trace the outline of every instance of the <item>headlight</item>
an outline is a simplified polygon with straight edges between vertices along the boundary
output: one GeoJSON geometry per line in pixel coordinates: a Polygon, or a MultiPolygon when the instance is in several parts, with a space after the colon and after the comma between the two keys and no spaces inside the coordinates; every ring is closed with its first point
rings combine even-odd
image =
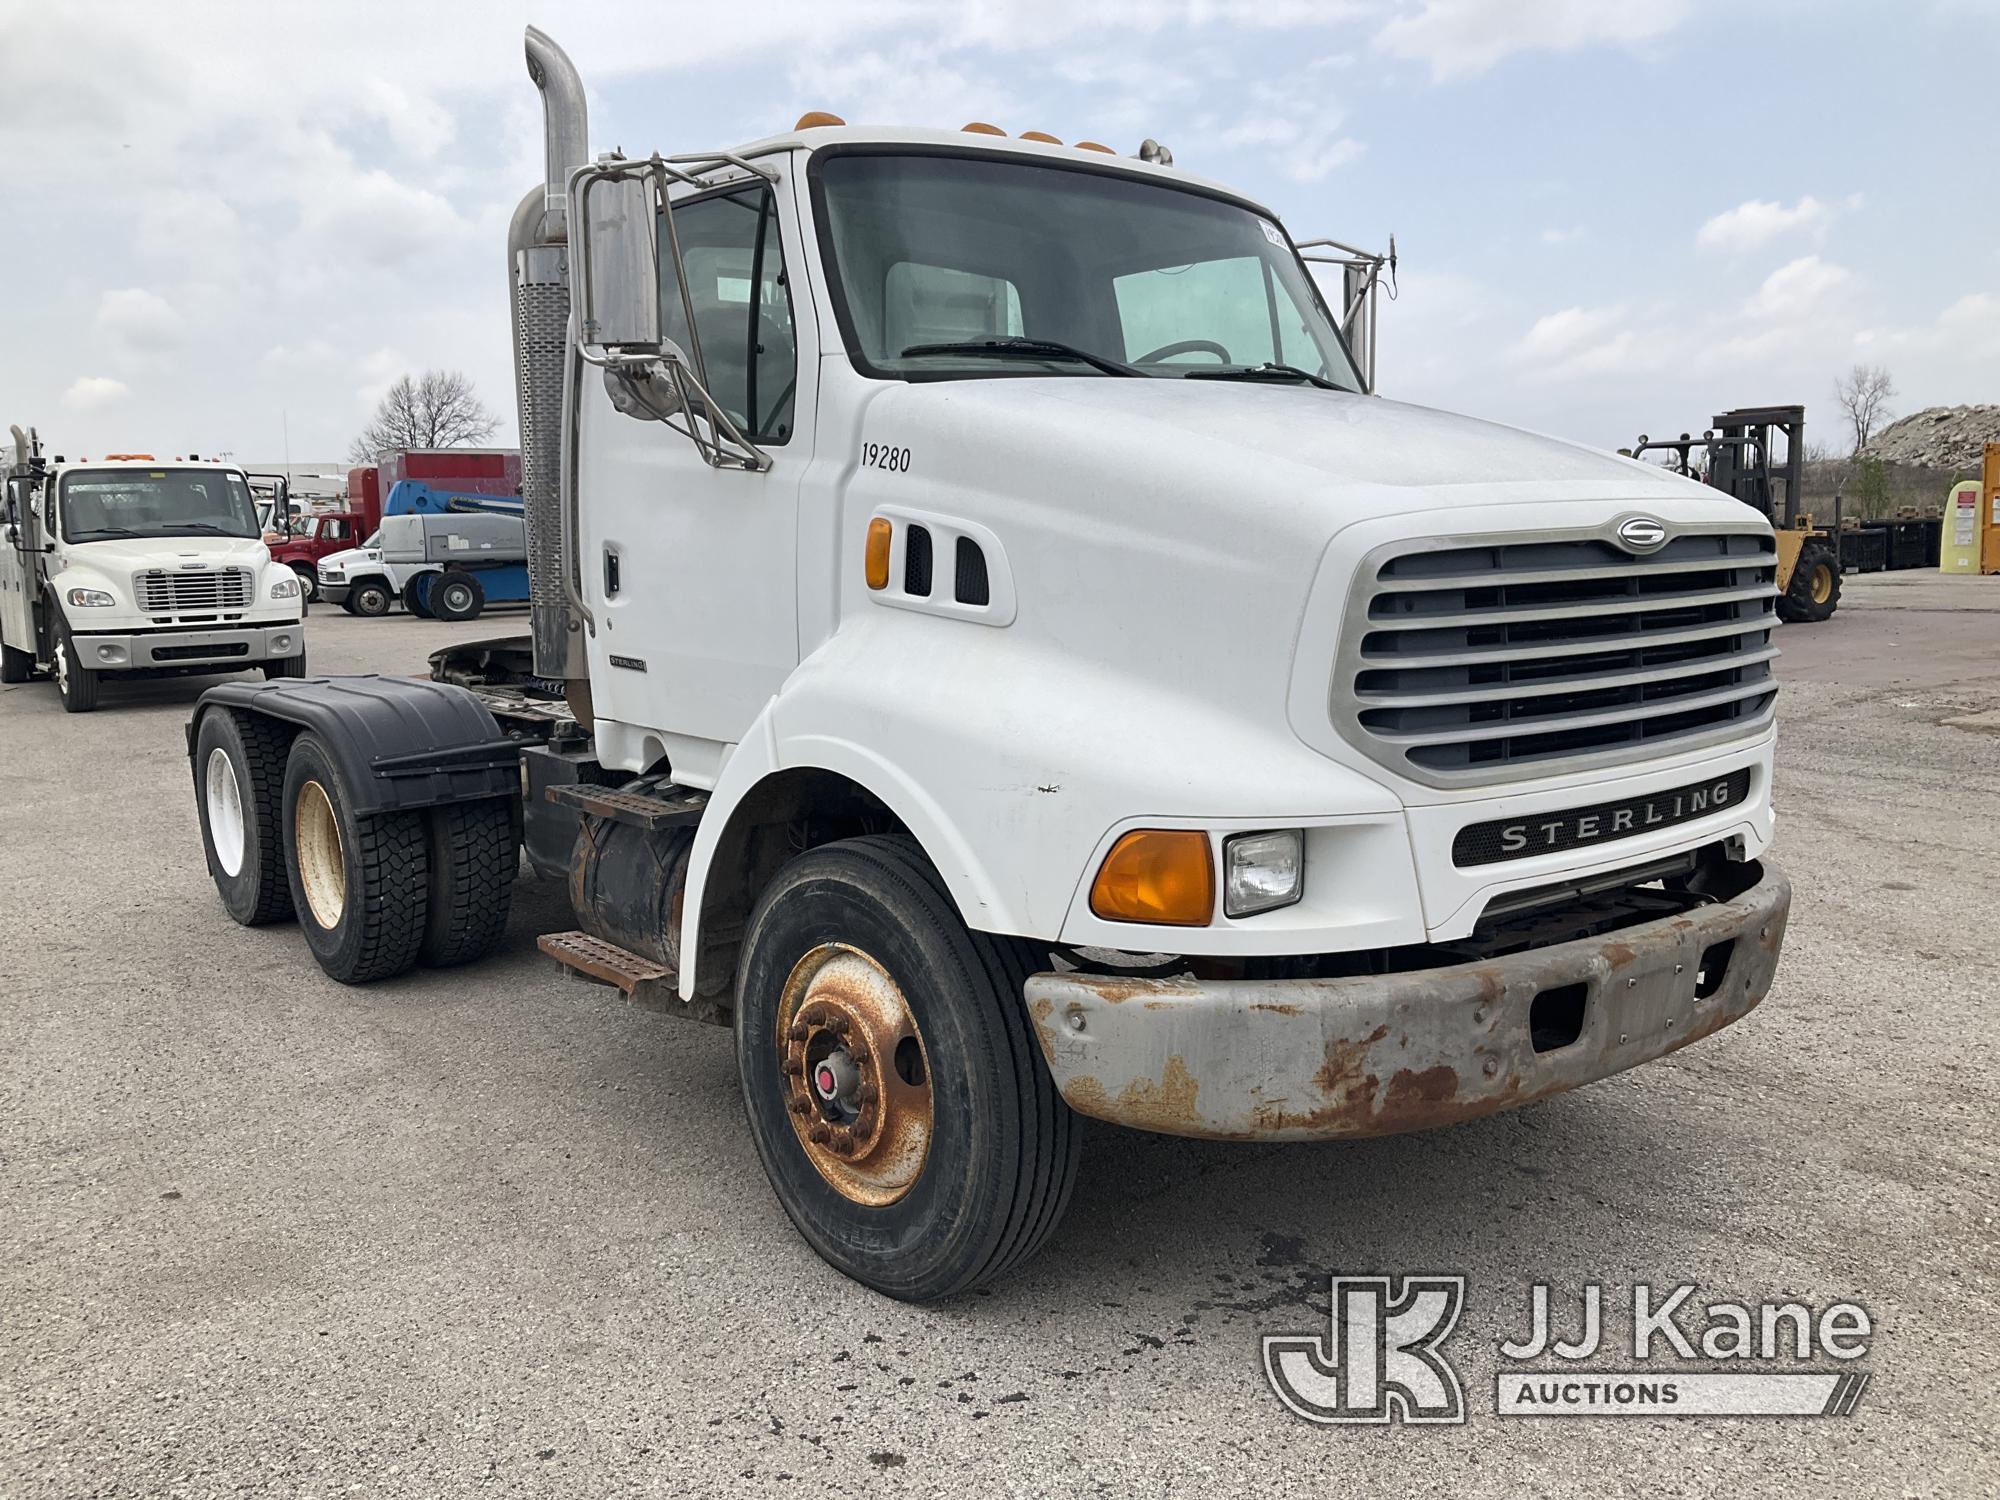
{"type": "Polygon", "coordinates": [[[316,571],[320,580],[324,582],[340,582],[344,580],[344,569],[339,567],[332,567],[320,566],[316,571]]]}
{"type": "Polygon", "coordinates": [[[1298,829],[1241,835],[1224,840],[1225,914],[1233,919],[1294,904],[1302,897],[1302,834],[1298,829]]]}
{"type": "Polygon", "coordinates": [[[69,589],[66,595],[67,603],[74,607],[113,607],[117,602],[113,595],[104,591],[78,587],[69,589]]]}
{"type": "Polygon", "coordinates": [[[295,598],[301,593],[299,580],[294,576],[279,580],[272,585],[270,596],[274,600],[295,598]]]}

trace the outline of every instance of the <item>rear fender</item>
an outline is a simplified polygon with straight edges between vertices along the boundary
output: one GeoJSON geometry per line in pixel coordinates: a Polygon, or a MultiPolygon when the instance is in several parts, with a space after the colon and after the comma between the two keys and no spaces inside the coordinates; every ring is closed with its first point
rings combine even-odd
{"type": "Polygon", "coordinates": [[[361,815],[520,795],[519,743],[504,736],[493,716],[473,694],[458,685],[416,679],[354,676],[221,684],[204,692],[186,729],[191,768],[199,784],[200,770],[193,765],[194,748],[204,715],[224,708],[259,714],[317,733],[327,744],[353,797],[354,812],[361,815]]]}

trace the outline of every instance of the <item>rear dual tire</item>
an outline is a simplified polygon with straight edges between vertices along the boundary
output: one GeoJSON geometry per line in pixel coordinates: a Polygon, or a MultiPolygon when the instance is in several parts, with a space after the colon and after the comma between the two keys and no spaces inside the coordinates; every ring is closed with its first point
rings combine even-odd
{"type": "Polygon", "coordinates": [[[398,975],[416,965],[445,966],[469,963],[490,953],[505,932],[519,855],[511,808],[506,799],[358,816],[336,759],[321,736],[260,715],[214,708],[203,716],[195,753],[198,807],[209,869],[231,917],[248,926],[296,915],[310,951],[330,978],[357,985],[398,975]]]}

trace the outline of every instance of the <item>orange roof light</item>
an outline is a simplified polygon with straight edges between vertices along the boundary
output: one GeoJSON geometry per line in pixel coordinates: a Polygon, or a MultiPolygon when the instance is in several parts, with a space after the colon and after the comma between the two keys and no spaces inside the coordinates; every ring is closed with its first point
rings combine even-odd
{"type": "Polygon", "coordinates": [[[1006,132],[998,127],[986,122],[975,121],[968,123],[961,127],[963,133],[974,133],[997,136],[1005,136],[1006,132]]]}
{"type": "Polygon", "coordinates": [[[1092,912],[1104,920],[1180,926],[1203,926],[1212,920],[1215,898],[1215,876],[1208,835],[1198,830],[1141,830],[1124,833],[1107,855],[1093,883],[1090,903],[1092,912]]]}
{"type": "Polygon", "coordinates": [[[1093,151],[1108,154],[1116,154],[1111,147],[1092,141],[1080,141],[1074,144],[1076,149],[1093,151]]]}
{"type": "Polygon", "coordinates": [[[106,461],[154,461],[154,456],[148,453],[112,453],[106,455],[106,461]]]}
{"type": "Polygon", "coordinates": [[[867,532],[865,554],[865,579],[869,589],[878,591],[886,588],[889,580],[891,545],[893,534],[893,523],[886,518],[878,516],[870,520],[867,532]]]}
{"type": "Polygon", "coordinates": [[[1020,139],[1059,145],[1064,144],[1061,140],[1048,133],[1037,130],[1024,131],[1020,139]]]}
{"type": "Polygon", "coordinates": [[[843,126],[847,123],[840,117],[829,112],[818,110],[810,110],[800,116],[794,128],[798,130],[832,126],[843,126]]]}

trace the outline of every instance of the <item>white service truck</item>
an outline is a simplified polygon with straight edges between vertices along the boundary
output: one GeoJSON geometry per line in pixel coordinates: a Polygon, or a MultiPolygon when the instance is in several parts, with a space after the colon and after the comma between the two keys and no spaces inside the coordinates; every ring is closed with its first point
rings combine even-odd
{"type": "Polygon", "coordinates": [[[270,558],[245,472],[231,465],[193,460],[158,461],[149,455],[117,455],[94,461],[44,457],[38,438],[16,425],[0,508],[0,682],[23,683],[40,670],[52,678],[67,712],[95,709],[102,678],[211,674],[260,667],[267,678],[302,677],[305,669],[303,605],[297,576],[270,558]]]}
{"type": "Polygon", "coordinates": [[[532,589],[531,636],[438,652],[431,679],[349,678],[211,689],[187,733],[210,870],[238,920],[296,918],[323,968],[349,982],[480,956],[499,938],[519,854],[569,884],[578,930],[542,936],[543,949],[664,1009],[732,1025],[749,1127],[776,1195],[812,1248],[850,1276],[900,1299],[939,1298],[1005,1272],[1047,1239],[1074,1183],[1083,1117],[1190,1136],[1261,1141],[1364,1136],[1468,1121],[1639,1065],[1723,1028],[1763,1000],[1778,962],[1790,887],[1771,863],[1775,550],[1768,522],[1723,494],[1613,455],[1372,394],[1372,258],[1345,254],[1336,311],[1274,213],[1146,143],[1138,159],[992,130],[860,130],[823,116],[734,151],[637,159],[587,155],[583,87],[559,48],[531,29],[527,61],[545,100],[547,175],[515,212],[509,239],[532,589]]]}

